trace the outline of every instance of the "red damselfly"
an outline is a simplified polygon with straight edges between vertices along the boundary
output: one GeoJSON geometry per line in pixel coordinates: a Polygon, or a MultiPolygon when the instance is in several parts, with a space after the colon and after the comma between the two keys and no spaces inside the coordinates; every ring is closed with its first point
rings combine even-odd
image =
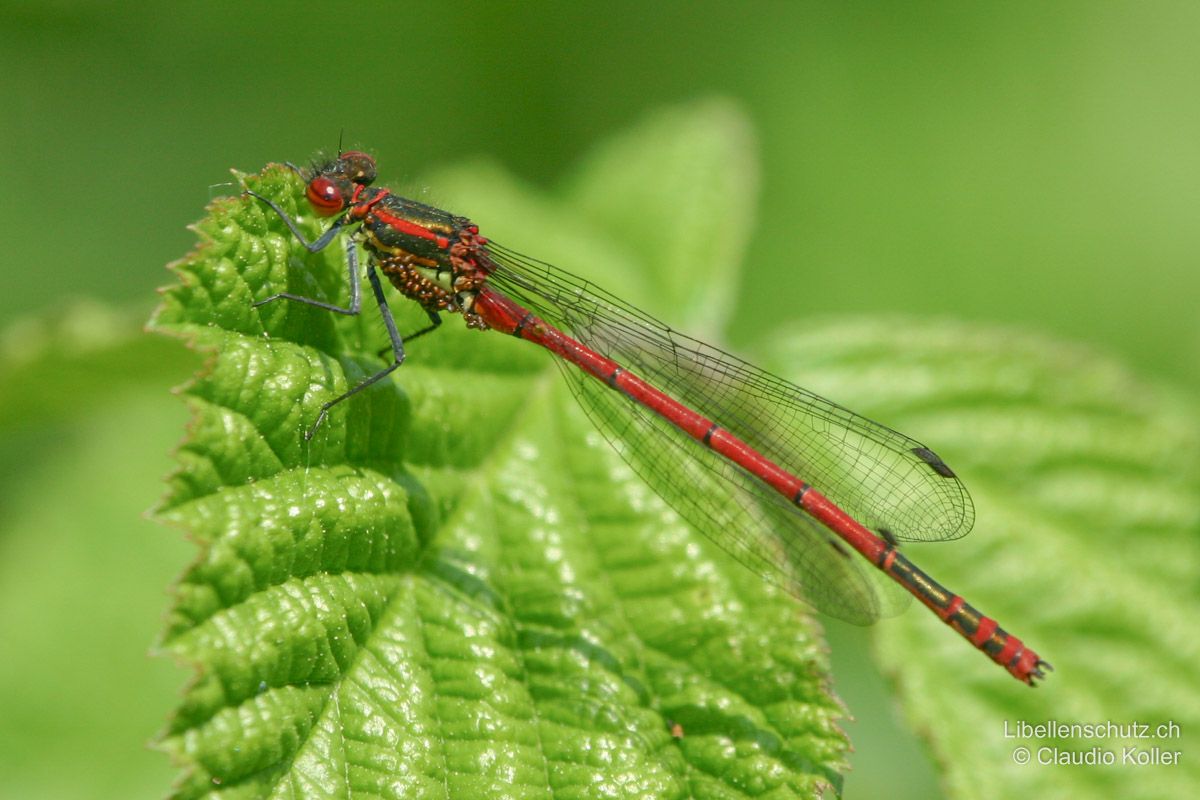
{"type": "Polygon", "coordinates": [[[392,363],[323,406],[306,438],[311,438],[332,407],[389,375],[405,361],[404,343],[437,328],[442,312],[461,314],[469,328],[496,330],[532,342],[552,353],[586,412],[631,467],[683,517],[739,561],[821,611],[863,625],[892,610],[896,592],[880,588],[876,567],[1015,677],[1031,685],[1052,667],[1021,641],[920,570],[898,550],[898,540],[939,541],[966,535],[974,521],[974,507],[964,486],[939,455],[918,442],[706,344],[680,334],[645,313],[554,266],[521,255],[485,238],[470,220],[372,186],[377,168],[372,156],[352,150],[305,173],[308,201],[316,213],[333,221],[318,239],[308,243],[292,218],[269,198],[247,191],[273,209],[308,251],[319,252],[345,233],[350,300],[348,307],[290,293],[273,294],[254,305],[285,299],[352,316],[362,310],[357,242],[369,253],[366,274],[389,336],[392,363]],[[431,324],[405,338],[399,334],[378,273],[425,310],[431,324]],[[731,486],[723,497],[691,490],[689,475],[702,468],[731,486]]]}

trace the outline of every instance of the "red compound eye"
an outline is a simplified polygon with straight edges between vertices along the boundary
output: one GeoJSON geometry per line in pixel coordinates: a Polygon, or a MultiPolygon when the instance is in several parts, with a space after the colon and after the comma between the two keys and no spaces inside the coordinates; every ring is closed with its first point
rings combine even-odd
{"type": "Polygon", "coordinates": [[[336,183],[328,177],[322,176],[317,176],[310,181],[307,187],[307,199],[319,216],[332,216],[339,212],[344,206],[344,198],[336,183]]]}

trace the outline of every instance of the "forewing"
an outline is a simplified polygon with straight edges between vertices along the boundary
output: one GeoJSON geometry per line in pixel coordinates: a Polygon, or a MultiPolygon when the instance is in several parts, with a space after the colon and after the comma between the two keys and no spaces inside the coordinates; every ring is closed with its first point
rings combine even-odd
{"type": "MultiPolygon", "coordinates": [[[[495,265],[490,284],[547,321],[733,433],[785,469],[811,484],[866,526],[908,540],[945,540],[966,534],[973,521],[973,507],[965,488],[943,461],[918,442],[706,344],[680,334],[641,311],[556,268],[493,246],[495,265]]],[[[657,415],[568,365],[562,371],[593,421],[633,469],[686,519],[747,566],[833,615],[859,624],[894,610],[893,592],[882,588],[867,562],[849,556],[833,534],[746,472],[685,435],[657,415]]]]}

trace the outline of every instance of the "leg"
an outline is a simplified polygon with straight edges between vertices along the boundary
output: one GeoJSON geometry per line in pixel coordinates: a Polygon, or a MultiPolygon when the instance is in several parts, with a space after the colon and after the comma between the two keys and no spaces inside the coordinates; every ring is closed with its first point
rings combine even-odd
{"type": "Polygon", "coordinates": [[[347,265],[350,293],[350,304],[347,309],[336,305],[286,292],[278,293],[259,301],[252,303],[252,307],[258,307],[279,299],[284,299],[313,306],[344,315],[356,315],[360,313],[361,307],[360,284],[357,256],[357,249],[353,241],[347,243],[347,265]]]}
{"type": "Polygon", "coordinates": [[[335,238],[347,221],[347,217],[344,215],[338,218],[318,239],[311,243],[307,242],[295,223],[284,210],[271,200],[250,190],[246,190],[244,194],[254,197],[268,205],[284,222],[295,237],[309,252],[318,252],[323,249],[335,238]]]}
{"type": "MultiPolygon", "coordinates": [[[[305,440],[311,440],[332,407],[356,394],[384,378],[400,366],[405,358],[404,345],[385,297],[382,285],[376,271],[374,264],[369,264],[368,277],[391,343],[392,363],[384,369],[365,379],[348,391],[323,405],[315,422],[305,435],[305,440]]],[[[425,330],[431,330],[435,325],[425,330]]]]}
{"type": "MultiPolygon", "coordinates": [[[[429,317],[431,324],[409,335],[402,337],[404,341],[410,342],[414,339],[432,331],[438,328],[442,322],[440,315],[436,312],[426,309],[426,312],[429,317]]],[[[386,358],[391,351],[390,347],[379,350],[377,355],[381,358],[386,358]]]]}
{"type": "MultiPolygon", "coordinates": [[[[349,308],[345,308],[321,301],[289,293],[278,293],[260,301],[254,302],[252,306],[257,307],[279,299],[285,299],[310,305],[340,314],[357,315],[360,309],[360,292],[356,250],[352,241],[347,248],[347,264],[349,273],[351,302],[349,308]]],[[[284,222],[295,237],[309,252],[316,253],[328,246],[341,230],[346,221],[344,216],[335,221],[317,240],[311,243],[307,242],[295,223],[282,208],[269,199],[247,189],[244,194],[254,197],[268,205],[284,222]]],[[[294,165],[287,165],[295,169],[294,165]]]]}
{"type": "Polygon", "coordinates": [[[437,312],[426,309],[426,312],[430,320],[431,324],[407,336],[405,340],[410,341],[436,329],[441,325],[442,321],[440,316],[437,312]]]}

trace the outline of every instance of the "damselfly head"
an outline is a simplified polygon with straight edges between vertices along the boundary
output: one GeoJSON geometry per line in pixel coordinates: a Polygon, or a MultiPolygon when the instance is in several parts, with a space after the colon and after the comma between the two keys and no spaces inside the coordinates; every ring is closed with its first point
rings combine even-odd
{"type": "Polygon", "coordinates": [[[306,194],[310,204],[319,216],[335,216],[353,200],[357,188],[371,183],[377,176],[375,160],[369,155],[360,151],[347,151],[334,160],[315,168],[307,186],[306,194]]]}

